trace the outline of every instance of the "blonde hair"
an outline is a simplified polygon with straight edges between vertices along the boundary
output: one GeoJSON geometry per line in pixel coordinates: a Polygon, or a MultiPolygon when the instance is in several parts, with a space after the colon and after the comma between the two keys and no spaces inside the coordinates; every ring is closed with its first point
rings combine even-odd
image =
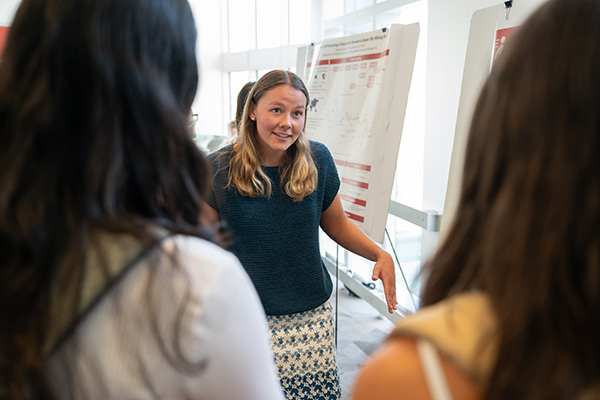
{"type": "MultiPolygon", "coordinates": [[[[239,194],[251,197],[263,196],[270,197],[272,190],[272,183],[261,167],[261,157],[259,149],[259,138],[256,123],[249,118],[249,109],[251,104],[256,105],[261,97],[272,88],[282,85],[288,85],[303,92],[306,98],[306,106],[308,106],[309,98],[308,91],[300,78],[292,72],[281,70],[273,70],[266,74],[255,83],[247,98],[240,124],[240,131],[233,149],[233,154],[229,162],[229,172],[227,186],[235,188],[239,194]]],[[[281,179],[281,190],[295,202],[300,201],[315,190],[318,180],[318,173],[313,159],[309,141],[302,132],[286,152],[279,168],[281,179]]]]}

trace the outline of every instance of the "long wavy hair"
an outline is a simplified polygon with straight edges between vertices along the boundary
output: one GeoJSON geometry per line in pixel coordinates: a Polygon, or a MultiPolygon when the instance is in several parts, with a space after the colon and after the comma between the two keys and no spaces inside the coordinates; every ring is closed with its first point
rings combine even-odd
{"type": "Polygon", "coordinates": [[[423,305],[433,304],[456,293],[480,289],[489,296],[498,319],[500,341],[497,361],[485,390],[485,399],[573,399],[600,382],[600,185],[600,78],[600,3],[596,0],[549,0],[519,29],[494,67],[478,101],[470,130],[458,211],[448,237],[426,267],[430,274],[424,292],[423,305]]]}
{"type": "MultiPolygon", "coordinates": [[[[272,183],[261,167],[261,157],[259,149],[259,137],[255,121],[250,120],[249,116],[251,104],[255,106],[266,92],[280,85],[288,85],[302,92],[306,98],[306,111],[308,111],[309,94],[307,89],[300,77],[291,72],[283,70],[273,70],[261,77],[253,86],[246,101],[240,124],[240,132],[229,163],[229,169],[228,186],[236,189],[241,195],[253,197],[260,196],[270,196],[272,191],[272,183]]],[[[311,152],[310,144],[304,133],[307,119],[302,132],[294,143],[289,147],[279,168],[281,179],[282,191],[294,201],[299,201],[313,192],[317,185],[317,170],[311,152]]]]}
{"type": "Polygon", "coordinates": [[[81,281],[85,275],[85,256],[97,243],[95,231],[132,235],[146,251],[155,248],[160,239],[151,227],[160,226],[163,232],[180,233],[206,238],[217,238],[198,218],[208,186],[208,164],[188,134],[188,114],[199,82],[195,51],[196,29],[187,0],[23,0],[15,15],[0,65],[0,253],[3,260],[0,264],[0,397],[13,399],[50,398],[46,377],[48,334],[53,322],[49,317],[52,288],[58,284],[59,268],[66,268],[75,287],[64,311],[74,319],[81,292],[81,281]]]}

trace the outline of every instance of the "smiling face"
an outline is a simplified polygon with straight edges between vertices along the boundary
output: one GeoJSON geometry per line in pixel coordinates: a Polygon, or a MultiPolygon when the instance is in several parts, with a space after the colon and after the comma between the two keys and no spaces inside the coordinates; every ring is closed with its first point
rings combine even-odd
{"type": "Polygon", "coordinates": [[[305,123],[306,105],[307,99],[303,92],[289,85],[285,84],[270,89],[262,95],[255,106],[251,105],[249,115],[251,120],[255,121],[259,140],[259,150],[261,154],[262,164],[266,166],[278,166],[287,150],[297,139],[301,133],[305,123]]]}

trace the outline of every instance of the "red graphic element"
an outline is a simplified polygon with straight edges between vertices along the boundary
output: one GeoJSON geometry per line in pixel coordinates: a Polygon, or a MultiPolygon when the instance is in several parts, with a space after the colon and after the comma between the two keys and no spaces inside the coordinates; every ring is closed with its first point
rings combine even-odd
{"type": "Polygon", "coordinates": [[[334,163],[337,165],[365,171],[370,172],[372,167],[370,165],[357,163],[349,161],[340,160],[338,159],[334,159],[334,163]]]}
{"type": "MultiPolygon", "coordinates": [[[[336,59],[324,60],[320,60],[317,65],[329,65],[342,64],[367,60],[379,59],[389,55],[389,49],[382,52],[364,55],[336,59]]],[[[370,67],[376,67],[378,62],[370,63],[370,67]]],[[[312,65],[312,61],[306,64],[309,69],[312,65]]],[[[367,63],[363,63],[360,67],[365,68],[367,63]]]]}
{"type": "Polygon", "coordinates": [[[350,203],[365,207],[366,205],[366,201],[364,200],[354,198],[347,195],[341,194],[340,193],[340,197],[341,199],[350,203]]]}
{"type": "MultiPolygon", "coordinates": [[[[329,64],[329,60],[319,60],[317,63],[317,65],[327,65],[329,64]]],[[[307,67],[311,67],[312,66],[312,62],[308,62],[310,63],[307,63],[307,67]]]]}
{"type": "Polygon", "coordinates": [[[369,185],[368,183],[354,180],[347,178],[342,178],[342,183],[361,188],[368,189],[369,185]]]}
{"type": "Polygon", "coordinates": [[[514,33],[518,27],[511,27],[497,30],[496,33],[494,47],[493,62],[499,57],[503,50],[505,45],[508,40],[514,33]]]}
{"type": "Polygon", "coordinates": [[[362,164],[358,163],[350,162],[346,162],[345,166],[347,167],[356,169],[370,172],[371,170],[371,165],[362,164]]]}
{"type": "Polygon", "coordinates": [[[11,29],[7,26],[0,26],[0,58],[1,58],[3,50],[5,46],[8,35],[9,29],[11,29]]]}
{"type": "Polygon", "coordinates": [[[355,220],[359,222],[364,223],[364,217],[352,213],[346,212],[345,213],[349,219],[355,220]]]}
{"type": "Polygon", "coordinates": [[[337,64],[355,62],[366,60],[370,60],[383,58],[385,56],[389,55],[389,49],[382,52],[358,56],[349,57],[337,59],[332,59],[330,60],[330,64],[337,64]]]}

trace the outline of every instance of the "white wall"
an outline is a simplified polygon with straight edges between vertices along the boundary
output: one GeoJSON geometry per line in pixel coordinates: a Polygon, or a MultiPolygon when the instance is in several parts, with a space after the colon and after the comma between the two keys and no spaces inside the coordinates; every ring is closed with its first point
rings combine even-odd
{"type": "MultiPolygon", "coordinates": [[[[221,43],[222,39],[221,28],[221,1],[189,0],[195,17],[198,33],[198,39],[197,44],[201,77],[200,87],[193,106],[194,111],[199,114],[199,122],[196,127],[197,133],[211,135],[217,134],[226,135],[226,125],[222,121],[226,120],[222,97],[222,93],[224,93],[221,70],[221,43]]],[[[22,0],[0,0],[0,25],[10,25],[16,10],[22,0]]]]}
{"type": "Polygon", "coordinates": [[[197,135],[227,135],[227,119],[225,107],[228,99],[223,99],[225,91],[222,73],[222,43],[223,39],[222,30],[222,0],[209,1],[201,0],[189,0],[195,17],[198,34],[197,48],[200,72],[200,86],[193,107],[194,112],[198,113],[199,119],[196,128],[197,135]]]}
{"type": "Polygon", "coordinates": [[[22,0],[0,0],[0,25],[10,25],[13,18],[16,10],[21,1],[22,0]]]}

